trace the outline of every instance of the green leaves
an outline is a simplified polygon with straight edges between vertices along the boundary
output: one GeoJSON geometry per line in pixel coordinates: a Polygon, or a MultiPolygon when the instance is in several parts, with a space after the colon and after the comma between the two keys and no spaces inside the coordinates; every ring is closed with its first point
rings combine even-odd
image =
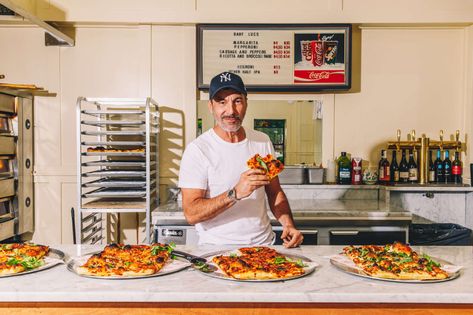
{"type": "Polygon", "coordinates": [[[173,242],[172,242],[167,245],[163,246],[158,245],[151,248],[151,253],[154,257],[156,255],[161,251],[166,251],[171,254],[174,249],[176,246],[177,245],[173,242]]]}
{"type": "Polygon", "coordinates": [[[211,272],[211,270],[208,264],[200,261],[196,261],[194,264],[194,266],[198,269],[203,272],[211,272]]]}
{"type": "Polygon", "coordinates": [[[256,159],[263,169],[267,172],[269,172],[268,166],[266,164],[262,159],[262,158],[258,156],[257,158],[256,156],[256,159]]]}
{"type": "Polygon", "coordinates": [[[12,257],[7,260],[7,265],[12,266],[22,265],[24,268],[28,270],[37,268],[43,265],[44,263],[43,261],[38,259],[34,257],[23,256],[21,260],[15,257],[12,257]]]}
{"type": "Polygon", "coordinates": [[[286,259],[283,257],[277,257],[274,259],[274,263],[277,264],[281,264],[286,262],[286,259]]]}

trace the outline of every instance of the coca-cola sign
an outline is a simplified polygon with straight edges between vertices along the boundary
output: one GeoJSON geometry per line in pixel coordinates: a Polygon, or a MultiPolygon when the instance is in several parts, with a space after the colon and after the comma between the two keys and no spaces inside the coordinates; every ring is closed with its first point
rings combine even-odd
{"type": "Polygon", "coordinates": [[[225,71],[235,73],[242,77],[249,92],[256,91],[296,91],[345,90],[350,88],[351,82],[351,24],[314,24],[308,25],[264,24],[203,24],[197,26],[198,66],[198,88],[204,90],[208,89],[211,78],[217,74],[225,71]]]}

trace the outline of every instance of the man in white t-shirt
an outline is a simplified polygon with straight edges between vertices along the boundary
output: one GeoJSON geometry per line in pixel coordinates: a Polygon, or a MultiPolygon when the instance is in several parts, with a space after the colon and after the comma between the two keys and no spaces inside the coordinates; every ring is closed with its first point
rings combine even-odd
{"type": "Polygon", "coordinates": [[[267,245],[275,243],[275,236],[272,231],[264,200],[267,194],[270,209],[283,227],[282,240],[285,247],[294,247],[302,244],[303,236],[295,227],[288,201],[280,185],[278,176],[271,180],[260,170],[248,169],[246,161],[257,153],[263,156],[275,153],[272,144],[267,134],[253,130],[246,130],[241,126],[247,109],[247,93],[242,79],[236,74],[225,72],[214,77],[210,82],[208,107],[214,117],[216,124],[214,128],[207,131],[188,145],[182,158],[179,177],[179,185],[181,189],[185,217],[190,224],[195,224],[199,237],[199,244],[250,245],[267,245]]]}

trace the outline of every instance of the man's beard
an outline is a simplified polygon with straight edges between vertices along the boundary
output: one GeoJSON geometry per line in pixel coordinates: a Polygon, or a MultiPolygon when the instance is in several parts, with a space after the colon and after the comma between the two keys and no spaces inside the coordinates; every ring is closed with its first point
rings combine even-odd
{"type": "Polygon", "coordinates": [[[225,116],[221,117],[221,119],[216,120],[218,125],[222,129],[226,132],[236,132],[241,128],[242,122],[239,116],[237,115],[232,115],[230,116],[225,116]],[[236,123],[231,125],[229,125],[225,124],[224,119],[226,118],[232,118],[236,120],[236,123]]]}

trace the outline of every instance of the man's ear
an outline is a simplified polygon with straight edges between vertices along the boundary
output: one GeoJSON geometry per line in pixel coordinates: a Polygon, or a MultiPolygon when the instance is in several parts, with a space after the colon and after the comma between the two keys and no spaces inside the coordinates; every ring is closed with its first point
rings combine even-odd
{"type": "Polygon", "coordinates": [[[212,115],[213,113],[212,102],[213,101],[209,100],[208,105],[209,110],[212,115]]]}

